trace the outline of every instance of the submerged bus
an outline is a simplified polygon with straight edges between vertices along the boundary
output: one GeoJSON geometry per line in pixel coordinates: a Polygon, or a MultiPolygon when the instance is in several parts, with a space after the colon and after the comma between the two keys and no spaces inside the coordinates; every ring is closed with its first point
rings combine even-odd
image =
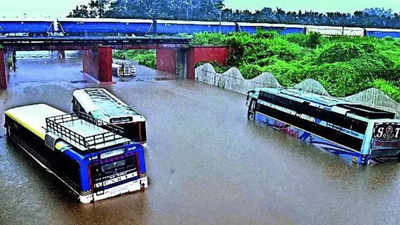
{"type": "Polygon", "coordinates": [[[89,117],[82,119],[73,114],[67,114],[53,107],[43,104],[35,104],[8,109],[5,113],[5,127],[8,138],[30,156],[38,163],[62,182],[75,194],[81,203],[88,203],[126,193],[146,189],[148,184],[143,147],[122,136],[123,129],[89,117]]]}
{"type": "Polygon", "coordinates": [[[290,135],[294,136],[301,140],[314,145],[319,149],[339,155],[346,160],[357,164],[364,165],[391,160],[399,160],[400,154],[400,120],[395,119],[395,113],[389,112],[363,105],[350,102],[336,98],[309,93],[294,89],[272,88],[261,88],[252,90],[248,92],[246,104],[248,107],[248,119],[255,120],[286,132],[290,135]]]}
{"type": "Polygon", "coordinates": [[[135,141],[145,144],[146,142],[146,121],[145,117],[141,115],[127,105],[109,92],[103,88],[86,88],[73,91],[73,97],[72,102],[73,106],[73,110],[77,115],[84,114],[88,114],[96,119],[122,127],[126,131],[127,137],[135,141]]]}

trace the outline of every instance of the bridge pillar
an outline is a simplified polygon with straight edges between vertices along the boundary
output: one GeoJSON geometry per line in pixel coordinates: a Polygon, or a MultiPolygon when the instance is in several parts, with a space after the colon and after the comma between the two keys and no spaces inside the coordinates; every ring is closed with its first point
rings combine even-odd
{"type": "Polygon", "coordinates": [[[223,46],[214,46],[210,47],[206,46],[194,46],[189,49],[187,59],[187,79],[195,79],[195,67],[197,63],[202,62],[216,62],[222,65],[225,65],[227,61],[229,54],[229,50],[227,47],[223,46]]]}
{"type": "Polygon", "coordinates": [[[16,62],[17,62],[16,55],[16,51],[13,51],[12,54],[12,66],[13,72],[16,72],[16,67],[17,69],[16,62]]]}
{"type": "Polygon", "coordinates": [[[156,50],[157,62],[157,70],[170,73],[175,75],[180,78],[186,78],[187,66],[187,50],[185,49],[178,49],[166,48],[164,49],[158,49],[156,50]]]}
{"type": "Polygon", "coordinates": [[[112,82],[112,47],[99,47],[96,49],[84,50],[82,55],[83,65],[83,72],[87,75],[101,82],[112,82]]]}
{"type": "Polygon", "coordinates": [[[7,89],[8,83],[9,68],[8,67],[8,58],[6,53],[4,49],[0,48],[0,89],[7,89]]]}
{"type": "Polygon", "coordinates": [[[58,58],[61,59],[65,59],[65,50],[58,50],[58,58]]]}
{"type": "Polygon", "coordinates": [[[166,48],[164,49],[156,49],[157,71],[158,70],[172,74],[176,74],[176,68],[177,58],[176,60],[177,50],[175,49],[166,48]]]}

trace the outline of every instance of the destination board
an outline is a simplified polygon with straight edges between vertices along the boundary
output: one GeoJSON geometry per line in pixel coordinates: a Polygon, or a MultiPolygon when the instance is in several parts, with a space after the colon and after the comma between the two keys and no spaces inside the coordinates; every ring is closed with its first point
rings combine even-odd
{"type": "Polygon", "coordinates": [[[400,124],[398,123],[376,123],[374,129],[373,137],[381,141],[391,141],[400,140],[400,124]]]}

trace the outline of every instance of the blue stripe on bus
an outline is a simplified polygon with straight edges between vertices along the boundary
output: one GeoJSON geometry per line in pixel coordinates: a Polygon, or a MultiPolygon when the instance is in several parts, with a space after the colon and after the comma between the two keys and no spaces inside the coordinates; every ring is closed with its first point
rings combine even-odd
{"type": "Polygon", "coordinates": [[[84,157],[86,156],[83,156],[70,149],[69,149],[62,152],[72,159],[77,161],[79,164],[79,170],[81,187],[81,191],[88,191],[91,189],[90,184],[90,179],[88,175],[89,174],[88,171],[89,160],[84,157]]]}
{"type": "Polygon", "coordinates": [[[140,147],[140,149],[138,151],[138,157],[140,170],[141,174],[145,174],[146,172],[145,160],[144,155],[144,151],[142,147],[140,147]]]}
{"type": "Polygon", "coordinates": [[[89,171],[89,167],[88,166],[90,162],[88,159],[86,159],[80,162],[80,171],[81,189],[83,191],[87,191],[91,190],[89,171]]]}
{"type": "Polygon", "coordinates": [[[70,157],[72,159],[77,161],[81,161],[85,159],[85,156],[83,156],[74,151],[70,148],[66,150],[63,153],[70,157]]]}

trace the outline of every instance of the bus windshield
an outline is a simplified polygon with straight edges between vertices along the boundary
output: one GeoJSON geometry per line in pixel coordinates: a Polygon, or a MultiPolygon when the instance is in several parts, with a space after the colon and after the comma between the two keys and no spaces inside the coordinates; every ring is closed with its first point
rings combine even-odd
{"type": "Polygon", "coordinates": [[[124,159],[119,159],[114,161],[101,163],[91,166],[90,172],[94,190],[92,191],[97,192],[113,186],[131,181],[133,179],[137,178],[138,174],[136,163],[136,159],[135,155],[124,159]]]}
{"type": "Polygon", "coordinates": [[[374,127],[372,143],[371,149],[372,151],[372,157],[400,157],[400,123],[376,123],[374,127]]]}

